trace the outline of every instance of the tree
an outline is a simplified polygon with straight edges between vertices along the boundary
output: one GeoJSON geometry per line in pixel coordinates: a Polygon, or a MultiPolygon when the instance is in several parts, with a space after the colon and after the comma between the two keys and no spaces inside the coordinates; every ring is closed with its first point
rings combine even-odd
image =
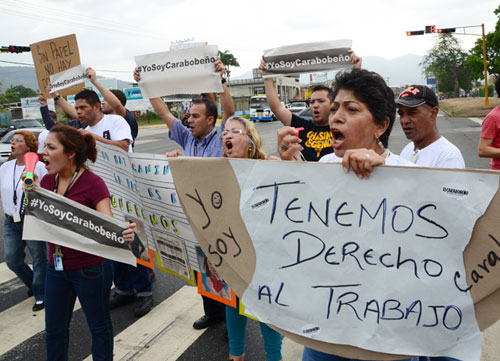
{"type": "Polygon", "coordinates": [[[21,85],[16,86],[12,86],[5,91],[5,94],[0,94],[0,103],[3,104],[13,103],[20,102],[21,97],[22,98],[39,96],[37,92],[29,88],[27,88],[21,85]]]}
{"type": "MultiPolygon", "coordinates": [[[[494,14],[498,17],[498,20],[495,27],[495,31],[485,35],[487,66],[488,74],[500,75],[500,5],[498,8],[494,10],[494,14]]],[[[472,72],[471,75],[473,79],[484,79],[484,74],[483,47],[482,38],[476,40],[476,42],[474,47],[469,51],[469,55],[467,60],[467,64],[470,68],[472,72]]]]}
{"type": "Polygon", "coordinates": [[[424,70],[424,74],[428,77],[434,76],[438,83],[438,89],[448,95],[458,97],[460,93],[460,88],[468,91],[472,88],[471,69],[466,65],[467,53],[463,51],[460,45],[459,40],[449,33],[445,33],[438,36],[437,40],[433,47],[429,51],[420,64],[424,70]]]}
{"type": "Polygon", "coordinates": [[[224,76],[228,79],[229,79],[230,75],[230,66],[234,66],[238,67],[240,66],[237,60],[234,56],[234,55],[230,53],[228,52],[230,51],[226,50],[224,52],[218,51],[218,54],[222,62],[225,66],[224,76]]]}

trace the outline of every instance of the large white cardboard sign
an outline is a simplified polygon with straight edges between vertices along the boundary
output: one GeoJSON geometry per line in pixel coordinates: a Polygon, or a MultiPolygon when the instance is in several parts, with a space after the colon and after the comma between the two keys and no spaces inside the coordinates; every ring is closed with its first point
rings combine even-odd
{"type": "Polygon", "coordinates": [[[151,98],[175,94],[183,94],[218,93],[222,92],[222,85],[220,81],[220,75],[214,72],[214,66],[218,52],[217,45],[205,45],[186,49],[136,56],[135,60],[141,74],[141,79],[139,85],[145,98],[151,98]]]}
{"type": "MultiPolygon", "coordinates": [[[[463,254],[475,224],[489,206],[498,189],[499,178],[497,173],[436,170],[416,168],[378,167],[369,179],[359,180],[352,172],[345,175],[340,164],[328,164],[216,159],[200,160],[183,158],[170,161],[178,194],[198,241],[214,266],[240,297],[248,312],[314,348],[329,350],[325,343],[336,344],[333,353],[367,359],[395,359],[406,355],[449,356],[465,360],[480,360],[482,340],[471,295],[475,292],[477,302],[482,284],[490,282],[492,291],[498,287],[485,271],[465,269],[463,254]],[[341,349],[341,345],[354,346],[358,349],[341,349]]],[[[489,274],[495,271],[500,237],[490,229],[492,239],[483,239],[491,249],[483,263],[489,274]]]]}

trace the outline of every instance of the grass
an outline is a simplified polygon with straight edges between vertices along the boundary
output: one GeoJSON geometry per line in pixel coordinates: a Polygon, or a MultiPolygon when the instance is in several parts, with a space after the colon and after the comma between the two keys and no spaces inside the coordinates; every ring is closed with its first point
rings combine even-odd
{"type": "Polygon", "coordinates": [[[454,117],[484,117],[496,106],[500,106],[500,98],[489,97],[490,106],[486,107],[484,104],[485,98],[483,97],[481,98],[478,97],[474,98],[452,98],[439,101],[439,107],[445,111],[449,114],[454,117]]]}

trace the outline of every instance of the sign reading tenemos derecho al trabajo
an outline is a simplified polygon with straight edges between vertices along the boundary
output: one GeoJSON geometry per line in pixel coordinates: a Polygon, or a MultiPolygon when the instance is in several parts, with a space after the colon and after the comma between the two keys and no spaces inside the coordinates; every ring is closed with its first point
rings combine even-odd
{"type": "Polygon", "coordinates": [[[122,232],[126,227],[126,223],[114,219],[55,193],[35,186],[29,193],[24,221],[23,234],[23,239],[47,241],[63,246],[68,247],[131,265],[136,265],[136,257],[140,257],[140,251],[145,248],[140,238],[136,236],[134,242],[130,245],[125,242],[122,236],[122,232]]]}
{"type": "Polygon", "coordinates": [[[349,50],[352,48],[352,40],[338,40],[334,41],[328,41],[291,45],[265,50],[264,51],[263,59],[267,64],[267,68],[262,74],[264,78],[271,77],[291,75],[303,73],[312,73],[344,68],[347,68],[351,66],[349,50]]]}
{"type": "Polygon", "coordinates": [[[353,173],[344,174],[341,165],[242,160],[182,158],[170,161],[178,194],[198,241],[217,271],[241,298],[248,312],[299,342],[320,350],[349,357],[369,359],[395,359],[402,355],[449,356],[466,360],[480,360],[482,339],[480,331],[499,319],[500,255],[500,226],[494,218],[500,210],[500,197],[497,193],[499,181],[498,174],[491,172],[436,170],[412,168],[382,167],[375,169],[369,180],[358,180],[353,173]]]}
{"type": "Polygon", "coordinates": [[[216,45],[204,45],[191,48],[157,53],[138,56],[135,57],[136,64],[141,74],[141,79],[139,85],[145,98],[151,98],[174,94],[222,93],[222,87],[219,74],[214,72],[214,66],[218,52],[216,45]]]}
{"type": "MultiPolygon", "coordinates": [[[[50,76],[54,74],[59,73],[76,66],[80,64],[80,59],[78,46],[75,34],[69,35],[47,40],[32,44],[30,46],[40,91],[46,98],[50,98],[50,94],[48,94],[46,88],[50,81],[50,76]]],[[[83,88],[83,84],[77,84],[69,88],[62,89],[60,95],[69,95],[78,93],[83,88]]]]}

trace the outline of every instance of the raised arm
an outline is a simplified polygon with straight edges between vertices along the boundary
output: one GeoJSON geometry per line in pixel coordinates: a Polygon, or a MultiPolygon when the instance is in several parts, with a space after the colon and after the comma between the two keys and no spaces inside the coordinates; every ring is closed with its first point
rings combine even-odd
{"type": "Polygon", "coordinates": [[[114,110],[115,114],[119,115],[125,118],[126,114],[126,110],[117,97],[107,88],[100,83],[97,79],[95,70],[90,67],[85,70],[90,81],[99,91],[103,97],[104,101],[114,110]]]}
{"type": "Polygon", "coordinates": [[[78,119],[78,116],[75,107],[73,106],[64,98],[56,91],[57,92],[51,92],[52,88],[50,84],[48,85],[47,86],[47,91],[54,99],[59,106],[61,106],[71,119],[78,119]]]}
{"type": "MultiPolygon", "coordinates": [[[[165,103],[160,97],[156,98],[149,98],[150,102],[153,107],[154,111],[163,119],[169,130],[172,130],[173,125],[174,121],[174,117],[165,103]]],[[[139,82],[141,78],[139,69],[136,67],[134,70],[134,81],[139,82]]]]}
{"type": "MultiPolygon", "coordinates": [[[[272,78],[265,78],[264,81],[265,89],[267,100],[271,110],[282,123],[285,126],[290,126],[292,118],[292,112],[283,106],[274,86],[274,82],[272,78]]],[[[267,67],[266,63],[262,58],[259,68],[261,74],[267,67]]]]}
{"type": "Polygon", "coordinates": [[[234,115],[235,111],[235,106],[229,89],[227,86],[226,82],[223,77],[224,72],[226,68],[218,56],[215,65],[215,71],[220,73],[223,88],[223,92],[220,95],[223,112],[222,122],[224,126],[227,119],[234,115]]]}
{"type": "Polygon", "coordinates": [[[40,109],[42,119],[47,130],[49,130],[56,124],[50,115],[48,107],[46,98],[41,93],[38,98],[38,101],[41,106],[40,109]]]}

